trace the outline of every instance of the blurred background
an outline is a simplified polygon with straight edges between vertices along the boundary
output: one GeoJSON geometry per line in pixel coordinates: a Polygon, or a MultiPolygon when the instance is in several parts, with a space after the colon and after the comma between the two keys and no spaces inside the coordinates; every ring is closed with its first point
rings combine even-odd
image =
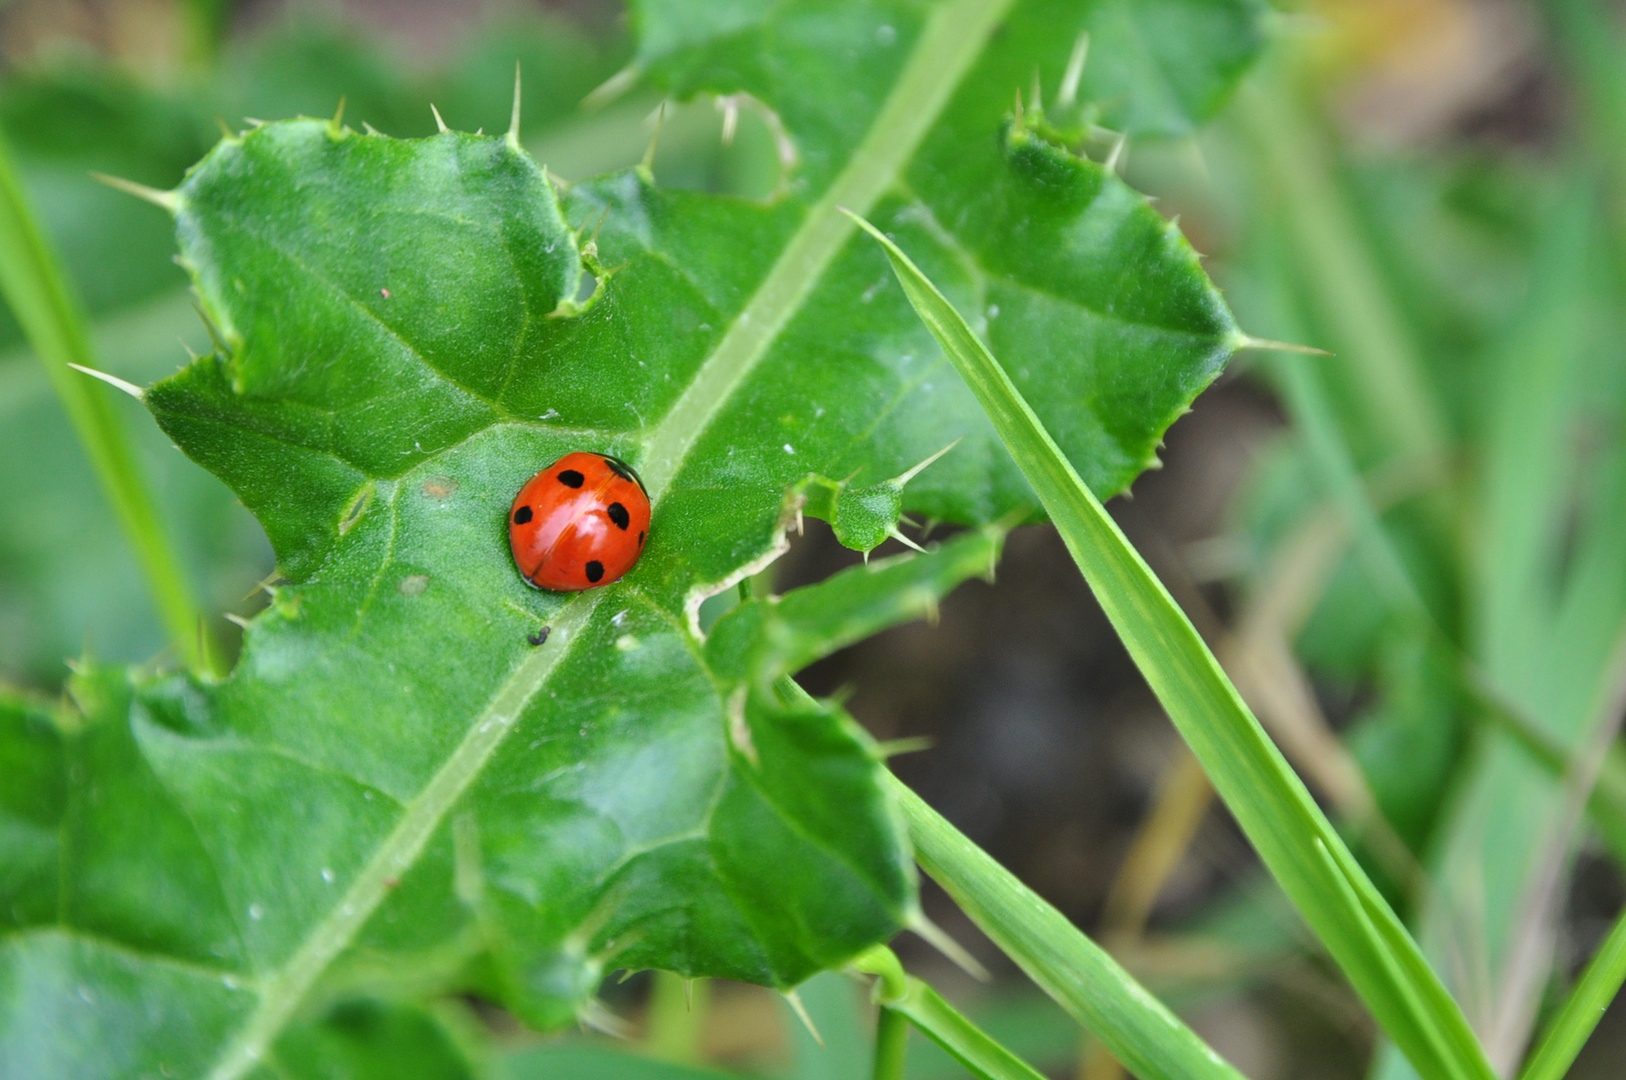
{"type": "MultiPolygon", "coordinates": [[[[1247,352],[1169,433],[1162,464],[1110,508],[1195,621],[1315,793],[1347,831],[1483,1031],[1497,1015],[1538,1026],[1625,901],[1622,831],[1580,829],[1574,862],[1552,863],[1565,757],[1610,725],[1605,689],[1620,677],[1626,578],[1626,25],[1620,5],[1581,0],[1319,0],[1268,15],[1271,46],[1217,121],[1198,133],[1125,147],[1116,166],[1187,232],[1250,334],[1328,348],[1330,359],[1247,352]],[[1509,970],[1520,940],[1538,942],[1538,971],[1509,970]],[[1529,1001],[1502,1011],[1521,978],[1529,1001]]],[[[1014,533],[996,584],[970,583],[945,602],[939,624],[901,627],[822,663],[802,680],[815,694],[850,693],[850,708],[878,738],[927,740],[895,769],[960,828],[1102,942],[1253,1080],[1405,1076],[1212,795],[1050,529],[1014,533]]],[[[645,154],[660,98],[636,91],[591,114],[579,104],[631,55],[625,10],[600,0],[347,0],[322,4],[250,0],[0,0],[0,130],[92,320],[102,367],[137,384],[164,377],[206,346],[162,212],[92,181],[92,170],[167,189],[214,143],[222,124],[335,112],[398,137],[433,133],[429,102],[456,128],[505,128],[515,60],[525,70],[525,145],[567,181],[634,164],[645,154]]],[[[75,656],[162,663],[164,635],[46,376],[0,307],[0,680],[53,694],[75,656]]],[[[827,1045],[818,1047],[772,993],[714,984],[674,1007],[681,988],[643,977],[605,988],[606,1002],[632,1025],[625,1051],[752,1076],[849,1078],[867,1074],[862,990],[833,974],[803,989],[827,1045]]],[[[173,449],[134,402],[116,403],[207,611],[250,615],[272,558],[257,525],[220,484],[173,449]]],[[[995,972],[978,984],[918,941],[899,943],[906,963],[1050,1076],[1108,1080],[1124,1075],[928,885],[926,911],[995,972]]],[[[726,147],[715,101],[669,106],[653,171],[663,184],[766,197],[778,178],[772,131],[749,111],[726,147]]],[[[604,1075],[599,1037],[573,1033],[543,1042],[474,1001],[446,1025],[495,1033],[500,1076],[604,1075]]],[[[772,572],[778,589],[816,580],[857,559],[816,522],[772,572]]],[[[1607,1016],[1572,1076],[1626,1075],[1626,1006],[1607,1016]]],[[[947,1057],[920,1043],[909,1063],[918,1080],[963,1076],[947,1057]]]]}

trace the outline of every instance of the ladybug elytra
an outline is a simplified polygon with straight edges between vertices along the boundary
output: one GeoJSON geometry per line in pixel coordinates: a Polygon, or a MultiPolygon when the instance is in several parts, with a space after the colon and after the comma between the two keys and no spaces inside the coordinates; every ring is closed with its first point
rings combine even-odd
{"type": "Polygon", "coordinates": [[[620,459],[597,453],[575,452],[565,455],[533,476],[519,491],[509,511],[509,538],[515,563],[527,581],[537,587],[560,591],[577,591],[607,585],[621,578],[639,559],[650,527],[651,505],[637,474],[620,459]]]}

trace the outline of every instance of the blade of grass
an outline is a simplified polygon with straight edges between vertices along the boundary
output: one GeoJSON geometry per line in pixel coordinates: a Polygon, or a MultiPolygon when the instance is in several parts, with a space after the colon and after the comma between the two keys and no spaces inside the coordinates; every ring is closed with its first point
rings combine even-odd
{"type": "MultiPolygon", "coordinates": [[[[1568,756],[1561,744],[1500,698],[1484,680],[1470,680],[1461,689],[1474,700],[1473,715],[1488,725],[1493,725],[1554,778],[1562,779],[1567,768],[1568,756]]],[[[1600,765],[1600,774],[1587,804],[1588,816],[1616,860],[1626,866],[1626,750],[1617,743],[1608,748],[1600,765]]]]}
{"type": "Polygon", "coordinates": [[[1530,877],[1519,909],[1494,1020],[1486,1041],[1488,1055],[1501,1075],[1512,1074],[1532,1030],[1540,997],[1551,965],[1566,869],[1571,862],[1576,832],[1598,780],[1608,748],[1616,743],[1626,711],[1626,627],[1619,635],[1597,713],[1565,769],[1563,799],[1553,811],[1538,845],[1543,857],[1530,877]]]}
{"type": "Polygon", "coordinates": [[[1280,197],[1273,203],[1287,220],[1294,258],[1317,311],[1333,334],[1337,351],[1347,365],[1366,423],[1394,453],[1434,473],[1444,469],[1448,448],[1446,427],[1423,375],[1417,349],[1351,210],[1334,178],[1329,147],[1298,104],[1303,98],[1285,72],[1264,72],[1238,95],[1238,116],[1258,156],[1262,176],[1280,197]]]}
{"type": "Polygon", "coordinates": [[[149,490],[105,387],[69,368],[70,363],[96,369],[80,309],[40,227],[34,219],[5,144],[0,137],[0,293],[9,304],[47,372],[142,571],[156,609],[177,655],[193,670],[209,670],[206,636],[185,575],[165,534],[149,490]]]}
{"type": "Polygon", "coordinates": [[[903,812],[919,864],[1025,973],[1142,1080],[1242,1080],[1241,1076],[1101,948],[927,805],[895,777],[891,784],[903,812]]]}
{"type": "Polygon", "coordinates": [[[1626,980],[1626,911],[1623,911],[1588,965],[1574,989],[1557,1014],[1519,1075],[1519,1080],[1562,1080],[1594,1029],[1626,980]]]}
{"type": "Polygon", "coordinates": [[[1605,162],[1613,180],[1605,202],[1613,236],[1613,254],[1618,266],[1626,266],[1626,143],[1618,135],[1626,126],[1626,68],[1620,60],[1626,37],[1616,12],[1598,0],[1550,0],[1542,6],[1556,43],[1560,46],[1560,56],[1579,89],[1586,134],[1592,152],[1605,162]]]}
{"type": "Polygon", "coordinates": [[[985,1033],[951,1006],[930,986],[920,979],[907,975],[895,954],[886,946],[878,946],[861,955],[852,964],[855,969],[878,976],[873,994],[884,1015],[889,1012],[906,1018],[963,1065],[984,1080],[1043,1080],[1042,1075],[985,1033]]]}
{"type": "Polygon", "coordinates": [[[1192,625],[1071,466],[998,363],[955,310],[894,243],[867,223],[861,223],[884,247],[906,295],[969,386],[1033,488],[1135,662],[1269,868],[1381,1024],[1425,1076],[1488,1080],[1494,1075],[1461,1012],[1400,923],[1240,697],[1192,625]],[[1366,932],[1350,918],[1344,890],[1354,889],[1377,934],[1366,932]]]}

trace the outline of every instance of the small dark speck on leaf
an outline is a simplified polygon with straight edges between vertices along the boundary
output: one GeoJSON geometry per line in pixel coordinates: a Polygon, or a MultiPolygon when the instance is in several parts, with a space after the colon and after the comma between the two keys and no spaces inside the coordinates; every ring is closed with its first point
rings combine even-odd
{"type": "Polygon", "coordinates": [[[393,889],[399,887],[400,883],[399,878],[393,877],[387,877],[383,880],[383,884],[388,888],[393,889]]]}
{"type": "Polygon", "coordinates": [[[543,626],[536,633],[528,634],[526,639],[531,646],[538,647],[544,644],[547,640],[551,630],[550,626],[543,626]]]}

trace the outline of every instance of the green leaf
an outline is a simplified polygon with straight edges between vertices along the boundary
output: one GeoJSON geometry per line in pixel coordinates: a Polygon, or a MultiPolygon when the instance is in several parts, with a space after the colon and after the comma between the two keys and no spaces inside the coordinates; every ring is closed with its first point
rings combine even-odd
{"type": "MultiPolygon", "coordinates": [[[[1031,137],[1001,137],[1014,83],[1062,78],[1071,44],[1049,30],[1055,5],[956,0],[940,6],[823,4],[775,9],[752,57],[800,76],[761,90],[800,156],[785,195],[769,204],[660,189],[640,170],[573,186],[562,199],[515,139],[450,133],[404,142],[308,120],[269,124],[220,143],[174,194],[183,259],[222,347],[146,394],[165,433],[228,483],[266,528],[286,579],[248,630],[239,667],[219,684],[172,677],[105,692],[85,709],[86,730],[116,732],[131,779],[96,804],[107,813],[186,825],[156,853],[138,836],[119,849],[132,897],[191,881],[184,907],[155,894],[115,906],[90,938],[102,952],[129,949],[132,928],[156,924],[126,982],[188,1017],[183,1073],[243,1077],[298,1017],[403,969],[431,988],[481,993],[543,1028],[574,1020],[606,969],[647,967],[790,986],[890,936],[915,913],[909,848],[871,745],[837,707],[804,699],[782,675],[859,635],[927,610],[945,588],[988,567],[998,535],[978,529],[910,562],[885,562],[738,614],[716,650],[698,634],[697,606],[774,559],[809,475],[879,485],[963,435],[963,443],[904,489],[903,509],[974,527],[1032,512],[1032,492],[842,206],[877,212],[935,252],[1054,413],[1071,455],[1105,492],[1123,488],[1150,460],[1160,434],[1219,370],[1237,339],[1227,312],[1180,235],[1110,173],[1031,137]],[[512,569],[504,522],[513,492],[540,467],[569,449],[615,453],[641,470],[656,511],[643,561],[618,584],[570,596],[530,590],[512,569]]],[[[0,948],[4,958],[86,933],[69,910],[23,923],[0,948]]],[[[46,958],[15,984],[32,1009],[68,1008],[74,979],[46,958]]],[[[126,1020],[119,1053],[169,1054],[169,1032],[126,1020]]],[[[740,89],[725,66],[693,54],[684,69],[693,88],[740,89]]],[[[90,866],[65,870],[72,890],[101,879],[90,866]]],[[[0,1046],[31,1036],[0,1013],[0,1046]]]]}
{"type": "Polygon", "coordinates": [[[1173,136],[1190,134],[1196,122],[1214,114],[1228,99],[1231,91],[1264,46],[1264,3],[1245,0],[1104,0],[1088,6],[1083,29],[1088,35],[1088,60],[1081,77],[1081,99],[1101,102],[1102,123],[1127,134],[1173,136]]]}
{"type": "Polygon", "coordinates": [[[292,1080],[389,1080],[409,1076],[416,1080],[473,1080],[482,1074],[447,1028],[428,1012],[408,1006],[369,999],[339,1000],[319,1018],[292,1026],[277,1042],[271,1059],[271,1075],[292,1080]]]}
{"type": "MultiPolygon", "coordinates": [[[[1028,477],[1132,657],[1266,864],[1388,1033],[1426,1076],[1490,1078],[1492,1073],[1464,1017],[1403,927],[1254,717],[1192,625],[1082,480],[1001,366],[944,297],[891,239],[865,224],[886,251],[910,299],[989,414],[1028,477]]],[[[1116,1052],[1113,1031],[1095,1031],[1116,1052]]]]}

